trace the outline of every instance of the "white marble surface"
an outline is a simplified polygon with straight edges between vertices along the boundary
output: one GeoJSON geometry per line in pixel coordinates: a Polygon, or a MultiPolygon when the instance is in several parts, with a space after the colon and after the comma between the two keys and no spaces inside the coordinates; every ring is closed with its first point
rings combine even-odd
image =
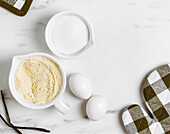
{"type": "MultiPolygon", "coordinates": [[[[7,100],[7,103],[13,122],[18,125],[33,126],[39,126],[51,129],[51,134],[123,134],[125,131],[122,125],[121,118],[122,110],[130,104],[135,103],[143,104],[143,101],[140,92],[140,87],[143,80],[146,75],[155,68],[159,66],[170,62],[170,0],[34,0],[31,8],[29,12],[25,17],[21,18],[14,15],[1,8],[0,9],[0,89],[4,89],[7,100]],[[72,95],[68,87],[64,95],[65,99],[71,107],[71,111],[66,115],[62,115],[53,107],[43,110],[31,110],[18,104],[9,92],[8,81],[8,75],[10,68],[11,60],[14,55],[31,53],[34,52],[45,52],[53,55],[47,47],[44,38],[44,29],[49,19],[55,14],[64,10],[72,10],[80,12],[87,16],[91,21],[94,28],[97,47],[85,55],[75,60],[64,60],[58,58],[63,65],[68,77],[72,73],[81,72],[87,75],[93,84],[93,94],[97,94],[102,95],[107,98],[109,104],[107,114],[102,120],[95,122],[88,120],[84,111],[85,103],[72,95]]],[[[0,120],[0,134],[16,134],[13,130],[7,127],[0,120]]],[[[33,131],[21,131],[25,134],[39,134],[39,132],[33,131]]],[[[4,115],[4,111],[2,108],[2,104],[0,101],[0,113],[4,115]]]]}

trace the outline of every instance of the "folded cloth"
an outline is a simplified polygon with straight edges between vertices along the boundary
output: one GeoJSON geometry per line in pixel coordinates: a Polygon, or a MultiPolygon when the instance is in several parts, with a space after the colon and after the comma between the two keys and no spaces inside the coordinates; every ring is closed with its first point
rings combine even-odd
{"type": "Polygon", "coordinates": [[[143,88],[143,94],[146,104],[147,107],[151,113],[153,117],[153,119],[150,118],[143,108],[138,105],[135,104],[130,106],[126,109],[125,110],[122,115],[122,119],[125,127],[128,134],[170,134],[170,64],[163,66],[156,70],[152,72],[144,83],[143,88]]]}
{"type": "Polygon", "coordinates": [[[0,6],[19,16],[25,16],[28,11],[33,0],[0,0],[0,6]]]}

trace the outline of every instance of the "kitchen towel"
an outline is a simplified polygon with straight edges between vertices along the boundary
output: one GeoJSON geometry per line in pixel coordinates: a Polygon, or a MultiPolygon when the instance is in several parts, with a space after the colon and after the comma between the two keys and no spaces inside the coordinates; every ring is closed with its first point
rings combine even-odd
{"type": "Polygon", "coordinates": [[[145,101],[146,105],[153,117],[152,119],[148,114],[147,114],[143,108],[138,105],[135,104],[130,106],[126,109],[125,110],[122,116],[122,119],[125,127],[128,134],[170,134],[170,64],[163,66],[156,70],[152,72],[144,83],[143,86],[143,94],[145,101]]]}
{"type": "Polygon", "coordinates": [[[28,11],[33,0],[0,0],[0,6],[19,16],[25,16],[28,11]]]}

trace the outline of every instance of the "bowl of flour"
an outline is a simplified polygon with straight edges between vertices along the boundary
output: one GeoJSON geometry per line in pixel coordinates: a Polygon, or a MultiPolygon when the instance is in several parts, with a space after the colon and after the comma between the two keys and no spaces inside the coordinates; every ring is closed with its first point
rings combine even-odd
{"type": "Polygon", "coordinates": [[[58,61],[53,57],[52,56],[45,53],[32,53],[30,54],[13,56],[11,68],[9,75],[9,87],[12,94],[15,99],[22,105],[29,108],[34,109],[42,109],[47,108],[53,105],[60,111],[65,114],[69,109],[69,107],[60,99],[62,96],[65,90],[66,84],[66,75],[62,67],[58,61]]]}

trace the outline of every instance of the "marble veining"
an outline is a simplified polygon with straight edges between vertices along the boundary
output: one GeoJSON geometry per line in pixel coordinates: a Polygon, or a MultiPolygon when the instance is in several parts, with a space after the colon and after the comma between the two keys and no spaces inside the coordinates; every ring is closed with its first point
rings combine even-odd
{"type": "MultiPolygon", "coordinates": [[[[140,104],[144,106],[141,89],[142,82],[149,72],[159,66],[170,62],[170,55],[169,51],[170,47],[170,1],[168,0],[35,0],[32,5],[28,13],[25,17],[18,17],[1,8],[0,9],[0,74],[0,89],[4,90],[8,108],[12,119],[12,122],[17,125],[45,127],[46,128],[51,129],[51,134],[123,134],[126,133],[121,120],[121,115],[124,109],[129,105],[135,103],[140,104]],[[46,45],[44,37],[44,31],[47,23],[54,14],[66,10],[71,10],[80,12],[87,16],[91,22],[94,28],[95,35],[97,46],[96,48],[80,58],[71,60],[64,60],[56,57],[62,64],[68,76],[73,73],[78,72],[86,74],[89,78],[93,85],[93,95],[102,95],[107,98],[109,104],[107,113],[102,120],[95,122],[88,120],[86,115],[85,108],[86,101],[81,100],[75,97],[70,91],[68,86],[63,96],[71,107],[70,111],[67,115],[63,115],[56,110],[53,106],[47,109],[41,110],[31,110],[20,105],[12,96],[9,90],[8,81],[8,76],[13,56],[35,52],[44,52],[53,55],[46,45]]],[[[0,120],[0,134],[15,134],[15,131],[9,128],[0,120]]],[[[40,132],[34,131],[30,131],[20,130],[25,134],[41,134],[40,132]]],[[[2,103],[0,100],[0,112],[4,117],[5,115],[2,103]]]]}

